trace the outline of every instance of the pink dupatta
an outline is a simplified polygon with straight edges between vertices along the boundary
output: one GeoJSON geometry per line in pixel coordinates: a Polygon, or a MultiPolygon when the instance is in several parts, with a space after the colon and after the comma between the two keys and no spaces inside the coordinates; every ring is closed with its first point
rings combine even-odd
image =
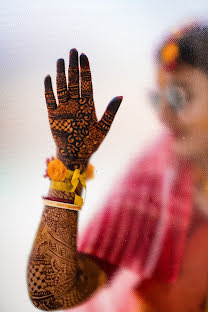
{"type": "MultiPolygon", "coordinates": [[[[127,270],[126,277],[117,287],[117,294],[124,292],[128,296],[134,285],[146,278],[152,277],[161,281],[172,282],[176,281],[181,265],[185,241],[192,214],[192,182],[189,165],[178,161],[171,150],[171,138],[168,134],[161,138],[141,156],[136,156],[121,180],[116,183],[116,187],[108,197],[102,208],[90,222],[83,234],[79,232],[78,241],[78,251],[95,256],[119,267],[121,272],[127,270]]],[[[116,276],[111,285],[98,292],[85,303],[79,307],[71,310],[75,311],[132,311],[122,304],[122,309],[116,306],[115,293],[116,276]],[[111,305],[111,310],[102,310],[102,305],[96,305],[100,297],[104,297],[107,301],[113,298],[114,305],[111,305]],[[93,306],[98,308],[93,310],[93,306]]],[[[122,298],[120,294],[117,298],[117,302],[121,302],[122,298]]]]}

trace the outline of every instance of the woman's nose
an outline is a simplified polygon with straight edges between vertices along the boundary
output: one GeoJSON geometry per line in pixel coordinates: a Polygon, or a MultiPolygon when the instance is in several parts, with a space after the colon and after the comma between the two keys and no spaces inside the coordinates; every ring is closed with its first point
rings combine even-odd
{"type": "Polygon", "coordinates": [[[160,100],[160,104],[158,108],[158,117],[161,122],[162,123],[167,127],[172,127],[176,121],[177,117],[177,115],[173,108],[172,109],[166,98],[164,98],[160,100]]]}

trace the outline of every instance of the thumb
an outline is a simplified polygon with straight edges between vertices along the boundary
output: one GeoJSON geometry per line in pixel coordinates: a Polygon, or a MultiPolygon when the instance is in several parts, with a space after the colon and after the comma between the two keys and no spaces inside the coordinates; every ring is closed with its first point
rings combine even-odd
{"type": "Polygon", "coordinates": [[[118,96],[114,98],[113,98],[109,103],[102,117],[98,123],[98,127],[105,135],[109,130],[110,128],[114,118],[118,110],[123,99],[123,97],[122,96],[118,96]]]}

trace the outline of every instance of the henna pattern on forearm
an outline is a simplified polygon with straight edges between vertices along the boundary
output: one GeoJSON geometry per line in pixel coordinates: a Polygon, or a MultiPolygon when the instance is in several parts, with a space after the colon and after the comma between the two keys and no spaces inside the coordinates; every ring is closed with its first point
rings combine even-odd
{"type": "MultiPolygon", "coordinates": [[[[80,303],[84,300],[96,290],[98,286],[98,278],[102,271],[91,261],[86,258],[82,259],[81,255],[77,255],[77,229],[78,215],[76,211],[70,211],[58,208],[45,206],[40,225],[38,229],[28,263],[27,276],[27,283],[31,300],[36,307],[46,311],[51,310],[55,310],[72,307],[80,303]]],[[[48,195],[53,197],[54,195],[61,197],[63,192],[50,189],[48,195]]],[[[64,195],[69,196],[69,193],[64,195]]]]}

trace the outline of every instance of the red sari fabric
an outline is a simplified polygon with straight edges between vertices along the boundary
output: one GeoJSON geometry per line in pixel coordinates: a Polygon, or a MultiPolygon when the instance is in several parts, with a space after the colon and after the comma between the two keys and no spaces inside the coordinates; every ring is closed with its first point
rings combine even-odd
{"type": "MultiPolygon", "coordinates": [[[[123,290],[126,295],[117,297],[117,303],[130,296],[132,286],[143,279],[153,277],[159,281],[174,282],[177,278],[182,260],[185,241],[192,214],[192,182],[189,164],[178,161],[171,150],[171,135],[163,135],[155,144],[150,147],[140,156],[136,156],[131,162],[123,177],[116,181],[116,186],[106,200],[102,208],[91,221],[84,232],[78,235],[78,251],[86,253],[114,265],[119,268],[117,276],[122,276],[123,272],[128,272],[122,283],[117,284],[117,294],[123,290]]],[[[123,302],[121,309],[116,306],[115,276],[112,286],[107,287],[94,296],[86,303],[72,310],[77,311],[132,311],[131,302],[128,308],[123,302]],[[100,304],[100,309],[93,310],[100,295],[107,302],[113,301],[111,309],[103,310],[100,304]]]]}

